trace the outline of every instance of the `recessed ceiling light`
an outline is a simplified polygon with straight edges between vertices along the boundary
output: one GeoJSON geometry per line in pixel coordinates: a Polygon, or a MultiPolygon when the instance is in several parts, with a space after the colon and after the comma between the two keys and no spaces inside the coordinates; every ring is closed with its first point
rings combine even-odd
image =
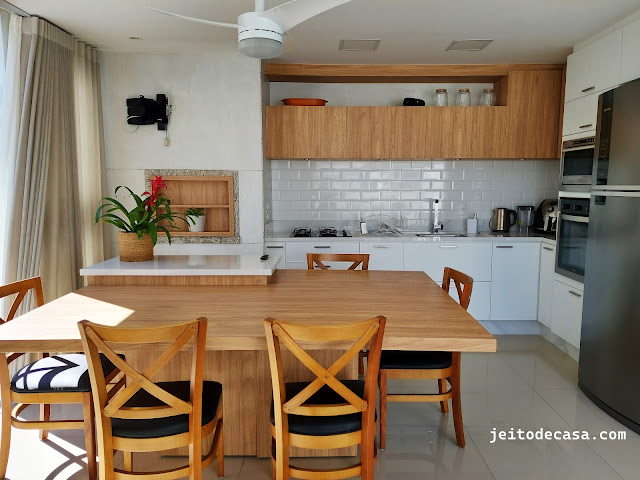
{"type": "Polygon", "coordinates": [[[143,40],[143,38],[139,36],[128,36],[127,38],[131,40],[143,40]]]}
{"type": "Polygon", "coordinates": [[[486,40],[475,39],[473,40],[464,40],[454,41],[447,47],[445,51],[481,51],[494,41],[492,39],[486,40]]]}
{"type": "Polygon", "coordinates": [[[376,51],[378,48],[381,41],[380,39],[350,39],[346,40],[340,40],[339,50],[348,51],[376,51]]]}

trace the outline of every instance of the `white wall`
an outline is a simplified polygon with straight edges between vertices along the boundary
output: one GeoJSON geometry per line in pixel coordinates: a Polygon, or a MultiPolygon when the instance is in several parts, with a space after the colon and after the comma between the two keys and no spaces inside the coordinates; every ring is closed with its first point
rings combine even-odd
{"type": "Polygon", "coordinates": [[[225,253],[231,251],[261,251],[264,233],[263,210],[263,190],[262,99],[260,61],[237,54],[235,46],[227,47],[212,46],[210,53],[200,55],[101,53],[101,71],[107,174],[110,193],[118,185],[127,185],[135,191],[144,192],[144,169],[230,169],[239,171],[240,223],[241,246],[237,248],[218,245],[174,245],[168,249],[159,245],[160,253],[225,253]],[[163,146],[164,132],[158,131],[156,126],[142,126],[134,133],[127,132],[133,127],[126,125],[126,98],[142,95],[154,98],[156,93],[165,93],[175,108],[169,126],[170,147],[163,146]]]}

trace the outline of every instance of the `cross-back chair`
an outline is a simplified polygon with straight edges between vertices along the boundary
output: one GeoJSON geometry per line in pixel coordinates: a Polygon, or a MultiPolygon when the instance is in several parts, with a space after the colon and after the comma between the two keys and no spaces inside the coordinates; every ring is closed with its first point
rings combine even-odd
{"type": "Polygon", "coordinates": [[[130,480],[138,477],[147,479],[170,480],[188,476],[190,480],[201,480],[202,469],[210,465],[217,455],[217,472],[220,477],[224,476],[222,386],[219,382],[203,381],[207,319],[200,318],[195,321],[165,327],[136,329],[105,326],[83,321],[78,323],[88,363],[94,398],[98,443],[100,480],[130,480]],[[158,472],[133,472],[133,453],[166,450],[185,446],[189,446],[189,463],[185,466],[158,472]],[[157,344],[169,345],[160,356],[141,372],[132,367],[116,354],[114,347],[124,348],[126,344],[144,345],[157,344]],[[152,378],[190,342],[192,346],[191,380],[153,383],[152,378]],[[110,399],[107,394],[99,354],[108,357],[131,381],[110,399]],[[113,456],[116,449],[124,452],[124,470],[114,468],[113,456]],[[212,446],[203,459],[201,453],[203,439],[214,433],[212,446]]]}
{"type": "Polygon", "coordinates": [[[373,479],[376,450],[374,437],[376,428],[375,418],[378,366],[386,321],[385,317],[379,316],[369,320],[350,324],[315,326],[287,323],[270,318],[265,320],[265,328],[272,379],[273,397],[273,406],[271,414],[272,432],[272,461],[275,480],[284,480],[290,477],[306,479],[342,479],[358,475],[367,480],[373,479]],[[360,444],[360,463],[340,469],[308,469],[292,465],[289,461],[289,446],[311,449],[327,449],[353,446],[360,444]],[[301,342],[326,343],[343,343],[355,341],[342,357],[328,368],[321,367],[301,346],[301,342]],[[317,377],[311,382],[285,382],[281,352],[282,344],[317,377]],[[359,351],[369,343],[369,367],[365,380],[337,380],[336,375],[355,358],[359,351]]]}
{"type": "Polygon", "coordinates": [[[322,262],[352,262],[352,265],[348,267],[348,270],[355,270],[358,266],[362,265],[361,270],[368,270],[369,259],[370,255],[368,254],[313,254],[309,253],[307,256],[307,263],[308,269],[313,270],[316,266],[323,270],[328,270],[329,267],[322,262]]]}
{"type": "MultiPolygon", "coordinates": [[[[457,444],[460,448],[465,446],[465,441],[462,418],[460,390],[460,372],[461,352],[420,351],[390,351],[384,350],[381,355],[380,366],[380,444],[383,450],[386,446],[386,430],[387,402],[440,402],[441,413],[449,413],[448,400],[452,400],[453,417],[457,444]],[[388,394],[387,389],[387,382],[389,378],[404,379],[438,379],[438,394],[388,394]],[[447,380],[450,387],[447,391],[447,380]]],[[[459,297],[460,304],[466,311],[469,306],[473,284],[473,280],[470,276],[446,266],[443,276],[442,287],[447,294],[453,281],[459,297]]]]}
{"type": "MultiPolygon", "coordinates": [[[[0,353],[0,393],[2,404],[0,451],[0,479],[5,477],[10,450],[11,428],[40,430],[40,439],[47,439],[49,429],[84,429],[89,479],[95,480],[97,476],[93,403],[86,358],[83,354],[61,354],[57,355],[41,354],[39,359],[22,367],[11,377],[9,370],[9,365],[23,356],[25,353],[0,353]],[[68,404],[77,403],[83,405],[83,420],[65,420],[51,421],[50,416],[50,404],[68,404]],[[40,405],[40,419],[29,421],[18,417],[30,405],[40,405]]],[[[39,276],[0,287],[0,299],[14,296],[6,318],[0,320],[0,325],[12,321],[15,317],[21,304],[28,297],[29,291],[33,294],[36,307],[44,305],[43,288],[39,276]]],[[[108,384],[115,380],[119,372],[117,368],[104,357],[100,357],[106,377],[102,379],[108,384]]],[[[122,379],[110,385],[110,391],[114,392],[125,384],[122,379]]]]}

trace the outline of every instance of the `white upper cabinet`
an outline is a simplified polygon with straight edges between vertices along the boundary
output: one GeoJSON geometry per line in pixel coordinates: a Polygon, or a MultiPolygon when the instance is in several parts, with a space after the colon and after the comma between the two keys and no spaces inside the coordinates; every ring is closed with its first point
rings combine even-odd
{"type": "Polygon", "coordinates": [[[618,30],[570,55],[567,60],[565,100],[567,102],[593,93],[612,88],[620,83],[620,74],[622,39],[622,30],[618,30]]]}
{"type": "Polygon", "coordinates": [[[622,83],[640,78],[640,19],[626,26],[622,30],[622,51],[621,60],[620,83],[622,83]]]}
{"type": "Polygon", "coordinates": [[[404,250],[404,244],[399,242],[360,242],[360,254],[370,254],[369,265],[369,270],[402,271],[404,268],[403,262],[404,262],[403,254],[404,250]]]}
{"type": "Polygon", "coordinates": [[[540,243],[513,243],[497,243],[493,245],[491,295],[491,320],[537,320],[538,295],[540,258],[540,243]]]}
{"type": "Polygon", "coordinates": [[[593,136],[596,129],[598,105],[598,95],[591,95],[573,100],[569,102],[565,103],[563,127],[562,135],[565,136],[578,133],[584,133],[588,136],[590,131],[593,136]]]}

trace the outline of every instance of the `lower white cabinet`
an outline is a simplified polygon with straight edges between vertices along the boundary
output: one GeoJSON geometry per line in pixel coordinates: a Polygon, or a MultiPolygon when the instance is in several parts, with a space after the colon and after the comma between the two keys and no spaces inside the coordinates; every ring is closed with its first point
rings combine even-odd
{"type": "MultiPolygon", "coordinates": [[[[298,241],[286,242],[286,269],[298,268],[296,269],[303,269],[307,268],[307,253],[348,254],[355,254],[359,253],[359,242],[327,241],[319,239],[316,241],[298,241]]],[[[351,265],[347,262],[323,262],[328,267],[334,269],[346,269],[351,265]]]]}
{"type": "Polygon", "coordinates": [[[370,254],[369,265],[369,270],[403,271],[404,267],[404,260],[403,256],[404,248],[404,244],[399,242],[360,242],[360,254],[370,254]]]}
{"type": "Polygon", "coordinates": [[[552,300],[551,331],[574,346],[580,348],[580,339],[583,303],[583,291],[574,287],[565,284],[557,280],[553,280],[553,285],[552,300]]]}
{"type": "Polygon", "coordinates": [[[562,135],[565,136],[575,134],[582,133],[586,136],[595,135],[595,131],[597,122],[598,100],[598,92],[590,95],[565,103],[564,110],[562,135]]]}
{"type": "Polygon", "coordinates": [[[540,243],[515,243],[497,243],[493,245],[491,295],[491,320],[537,320],[539,270],[540,264],[540,243]]]}
{"type": "MultiPolygon", "coordinates": [[[[477,320],[483,321],[490,320],[491,296],[491,282],[474,282],[472,289],[471,299],[469,305],[468,312],[477,320]]],[[[448,293],[459,303],[460,299],[454,284],[452,282],[448,293]]],[[[442,285],[440,281],[438,285],[442,285]]]]}
{"type": "Polygon", "coordinates": [[[538,295],[538,321],[547,327],[551,326],[552,305],[553,279],[555,264],[555,247],[550,245],[542,244],[540,254],[539,294],[538,295]]]}
{"type": "Polygon", "coordinates": [[[450,267],[460,271],[472,277],[475,282],[491,281],[491,243],[469,242],[442,242],[420,243],[406,243],[404,249],[404,270],[423,271],[435,281],[441,281],[445,267],[450,267]]]}

